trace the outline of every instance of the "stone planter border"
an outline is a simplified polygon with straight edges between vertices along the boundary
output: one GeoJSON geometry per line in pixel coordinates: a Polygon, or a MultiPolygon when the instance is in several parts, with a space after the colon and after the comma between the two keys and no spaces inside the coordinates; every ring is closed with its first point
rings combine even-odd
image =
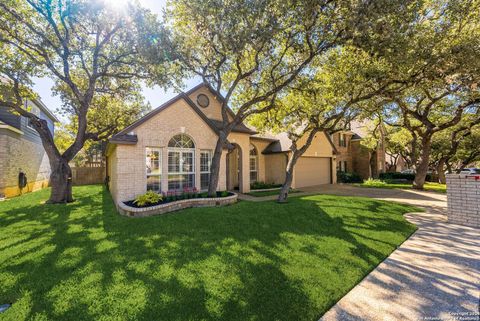
{"type": "Polygon", "coordinates": [[[234,194],[226,197],[206,198],[201,198],[181,200],[149,207],[137,208],[129,206],[120,201],[118,204],[118,211],[123,215],[130,217],[145,217],[149,216],[165,214],[171,212],[193,207],[207,207],[224,206],[236,203],[238,196],[235,192],[234,194]]]}

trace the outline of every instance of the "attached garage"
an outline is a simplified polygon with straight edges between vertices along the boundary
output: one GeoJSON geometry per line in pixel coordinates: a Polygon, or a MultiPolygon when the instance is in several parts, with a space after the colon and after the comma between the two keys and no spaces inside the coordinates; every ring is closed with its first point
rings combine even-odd
{"type": "Polygon", "coordinates": [[[296,188],[326,184],[331,184],[331,158],[327,157],[301,157],[295,166],[294,172],[294,176],[293,187],[296,188]]]}

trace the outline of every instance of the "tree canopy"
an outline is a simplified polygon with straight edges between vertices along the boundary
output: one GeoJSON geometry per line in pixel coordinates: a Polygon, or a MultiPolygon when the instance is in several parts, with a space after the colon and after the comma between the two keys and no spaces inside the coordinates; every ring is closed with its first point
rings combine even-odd
{"type": "MultiPolygon", "coordinates": [[[[120,95],[134,97],[138,89],[137,80],[148,74],[150,65],[145,63],[142,52],[145,42],[160,43],[163,39],[158,32],[153,38],[149,35],[150,25],[157,25],[156,17],[146,10],[138,6],[129,6],[123,11],[116,10],[106,2],[83,0],[5,0],[0,3],[0,47],[1,75],[3,79],[1,92],[6,93],[0,99],[1,104],[30,119],[34,127],[39,133],[49,158],[52,171],[51,179],[52,191],[50,202],[67,202],[73,200],[69,180],[71,173],[68,163],[82,148],[88,139],[97,139],[109,133],[113,123],[104,116],[111,115],[105,110],[114,108],[118,112],[120,106],[125,106],[114,99],[120,95]],[[31,79],[35,76],[48,76],[55,80],[54,90],[62,100],[62,111],[74,122],[75,132],[73,142],[61,153],[56,146],[45,122],[23,108],[23,100],[34,95],[31,90],[31,79]]],[[[165,55],[157,55],[157,67],[163,61],[168,61],[165,55]]],[[[156,83],[167,83],[167,77],[163,78],[159,76],[156,83]]],[[[121,107],[123,112],[129,109],[121,107]]],[[[128,101],[127,106],[133,106],[128,101]]]]}

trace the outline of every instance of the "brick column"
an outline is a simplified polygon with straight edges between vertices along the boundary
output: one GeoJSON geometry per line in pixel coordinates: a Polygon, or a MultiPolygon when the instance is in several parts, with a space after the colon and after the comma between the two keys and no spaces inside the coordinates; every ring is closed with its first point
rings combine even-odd
{"type": "Polygon", "coordinates": [[[480,176],[471,176],[456,174],[446,174],[447,188],[448,222],[480,228],[480,176]]]}

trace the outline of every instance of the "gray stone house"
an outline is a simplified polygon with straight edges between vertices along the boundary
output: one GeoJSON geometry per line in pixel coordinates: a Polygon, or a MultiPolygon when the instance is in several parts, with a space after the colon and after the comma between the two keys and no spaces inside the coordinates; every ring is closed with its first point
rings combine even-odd
{"type": "MultiPolygon", "coordinates": [[[[34,128],[30,126],[28,119],[13,113],[6,107],[0,106],[0,197],[12,197],[24,193],[34,191],[47,186],[49,181],[50,171],[50,166],[48,158],[42,145],[40,137],[34,128]],[[27,182],[25,188],[20,188],[19,183],[19,177],[20,173],[25,174],[27,182]]],[[[25,107],[42,119],[46,120],[53,136],[54,132],[54,124],[59,121],[52,112],[39,100],[34,100],[25,102],[25,107]]]]}

